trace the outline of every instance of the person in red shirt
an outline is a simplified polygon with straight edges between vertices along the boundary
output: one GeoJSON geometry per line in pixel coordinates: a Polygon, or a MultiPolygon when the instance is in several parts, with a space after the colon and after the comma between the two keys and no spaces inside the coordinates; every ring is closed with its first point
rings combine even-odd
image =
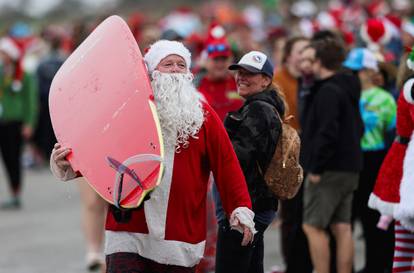
{"type": "Polygon", "coordinates": [[[198,90],[200,91],[207,101],[217,113],[221,120],[224,120],[228,112],[238,110],[243,104],[243,99],[238,95],[234,76],[229,72],[227,68],[233,62],[232,53],[229,45],[226,41],[220,40],[215,40],[208,43],[205,49],[208,56],[206,62],[206,73],[202,75],[198,85],[198,90]]]}
{"type": "MultiPolygon", "coordinates": [[[[105,252],[108,273],[135,272],[139,273],[150,272],[158,273],[170,272],[192,273],[203,255],[206,235],[206,206],[207,184],[211,172],[212,172],[231,226],[243,234],[240,245],[248,245],[252,242],[253,236],[256,232],[253,220],[254,214],[251,210],[251,201],[244,176],[229,138],[221,121],[211,106],[204,102],[192,83],[193,77],[189,70],[191,62],[191,55],[181,42],[161,40],[152,45],[144,56],[152,81],[152,86],[163,137],[165,154],[164,158],[165,170],[161,183],[151,194],[150,198],[137,209],[122,211],[111,205],[107,215],[105,252]]],[[[70,152],[69,148],[56,144],[51,156],[51,167],[54,174],[62,180],[68,180],[77,176],[65,158],[70,152]]]]}

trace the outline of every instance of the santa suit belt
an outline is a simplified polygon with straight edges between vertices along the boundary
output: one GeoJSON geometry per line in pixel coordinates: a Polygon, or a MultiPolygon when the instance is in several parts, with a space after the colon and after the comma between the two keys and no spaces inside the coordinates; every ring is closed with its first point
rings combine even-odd
{"type": "Polygon", "coordinates": [[[410,141],[410,137],[405,137],[398,135],[397,135],[394,141],[403,145],[408,145],[409,141],[410,141]]]}

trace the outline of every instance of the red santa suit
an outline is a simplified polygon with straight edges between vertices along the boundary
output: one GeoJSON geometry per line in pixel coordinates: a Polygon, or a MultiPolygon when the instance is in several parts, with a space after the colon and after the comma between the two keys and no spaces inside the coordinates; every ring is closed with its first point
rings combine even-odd
{"type": "MultiPolygon", "coordinates": [[[[403,167],[403,173],[401,181],[400,190],[400,201],[398,206],[394,214],[395,219],[399,220],[404,227],[405,228],[411,231],[414,231],[414,198],[413,200],[414,192],[414,132],[412,132],[411,139],[407,147],[406,153],[404,158],[403,167]]],[[[403,91],[404,96],[410,104],[409,112],[411,119],[412,124],[414,121],[414,78],[412,78],[405,83],[403,91]]]]}
{"type": "MultiPolygon", "coordinates": [[[[106,225],[106,240],[105,251],[106,255],[125,252],[138,254],[143,257],[164,265],[174,265],[186,267],[193,267],[199,262],[203,255],[206,236],[206,200],[208,180],[211,171],[215,178],[215,182],[219,191],[224,208],[227,213],[233,228],[243,232],[243,227],[248,228],[250,232],[244,234],[255,234],[253,218],[255,214],[250,210],[251,202],[245,179],[232,145],[220,118],[207,103],[202,103],[203,119],[197,134],[188,138],[188,144],[177,150],[177,134],[172,133],[164,135],[164,174],[160,185],[152,191],[150,199],[144,202],[141,208],[129,211],[131,217],[126,221],[117,221],[113,213],[115,211],[113,207],[108,211],[106,225]]],[[[191,54],[181,43],[174,41],[161,40],[152,44],[144,59],[151,74],[163,58],[170,55],[180,55],[184,60],[188,69],[191,65],[191,54]]],[[[70,180],[78,175],[71,169],[59,169],[51,154],[51,168],[56,177],[62,180],[70,180]]]]}
{"type": "Polygon", "coordinates": [[[144,208],[132,211],[131,220],[127,223],[117,223],[111,212],[107,213],[106,254],[118,252],[133,252],[162,264],[170,264],[188,267],[196,265],[202,257],[204,249],[206,234],[206,203],[207,183],[212,170],[225,209],[229,216],[238,207],[251,207],[251,203],[244,177],[231,144],[220,119],[208,104],[204,104],[205,120],[196,139],[191,138],[188,148],[183,148],[177,154],[174,147],[166,147],[165,159],[166,169],[161,184],[151,194],[151,198],[144,203],[144,208]]]}
{"type": "MultiPolygon", "coordinates": [[[[400,201],[400,187],[403,170],[403,163],[407,147],[407,143],[404,144],[404,141],[394,141],[384,160],[378,175],[374,189],[369,200],[369,207],[378,210],[381,214],[394,217],[394,212],[400,201]]],[[[404,97],[403,92],[402,91],[397,102],[397,124],[396,124],[398,139],[409,139],[414,129],[414,122],[410,114],[410,110],[411,106],[404,97]]]]}

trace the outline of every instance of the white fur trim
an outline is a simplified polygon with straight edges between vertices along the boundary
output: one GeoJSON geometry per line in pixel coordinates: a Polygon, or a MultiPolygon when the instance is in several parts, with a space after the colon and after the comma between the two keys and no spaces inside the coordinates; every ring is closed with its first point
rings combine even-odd
{"type": "Polygon", "coordinates": [[[403,89],[404,98],[406,99],[406,101],[412,104],[414,104],[413,89],[414,91],[414,79],[410,79],[404,84],[403,89]]]}
{"type": "Polygon", "coordinates": [[[400,202],[396,210],[395,218],[399,220],[404,227],[412,231],[414,230],[414,198],[413,200],[414,192],[414,132],[413,134],[407,148],[404,160],[403,167],[403,175],[400,188],[400,202]]]}
{"type": "Polygon", "coordinates": [[[10,38],[5,37],[0,39],[0,51],[2,51],[8,55],[11,59],[16,60],[20,57],[20,51],[18,47],[16,45],[10,38]]]}
{"type": "Polygon", "coordinates": [[[408,59],[407,58],[407,63],[406,61],[407,66],[410,70],[414,70],[414,62],[412,60],[408,59]]]}
{"type": "Polygon", "coordinates": [[[234,229],[240,232],[241,233],[243,233],[243,229],[241,225],[243,225],[249,228],[253,235],[254,234],[258,232],[255,229],[255,225],[253,220],[255,215],[253,211],[246,207],[237,207],[232,213],[229,221],[232,229],[234,229]],[[239,223],[238,225],[234,224],[236,219],[237,219],[239,223]]]}
{"type": "Polygon", "coordinates": [[[192,267],[199,263],[199,262],[203,256],[205,245],[205,240],[196,244],[192,244],[184,242],[168,240],[159,240],[148,234],[125,232],[105,231],[105,254],[107,255],[120,252],[136,253],[146,258],[162,264],[175,265],[187,267],[192,267]]]}
{"type": "Polygon", "coordinates": [[[50,158],[50,169],[53,175],[60,180],[65,181],[71,180],[75,178],[76,178],[76,174],[72,168],[70,167],[65,171],[59,168],[56,164],[52,159],[52,155],[50,158]]]}
{"type": "Polygon", "coordinates": [[[403,22],[402,27],[401,27],[403,31],[414,37],[414,24],[407,20],[403,22]]]}
{"type": "MultiPolygon", "coordinates": [[[[165,147],[164,165],[165,167],[163,176],[161,182],[159,186],[155,188],[151,194],[151,198],[144,203],[145,216],[150,236],[156,239],[163,240],[165,237],[167,210],[170,192],[172,177],[172,170],[174,162],[175,148],[174,146],[172,147],[165,147]]],[[[173,143],[175,142],[170,142],[165,140],[165,143],[173,143]]]]}
{"type": "Polygon", "coordinates": [[[369,208],[376,210],[380,212],[380,214],[385,215],[393,216],[395,208],[397,205],[397,203],[393,203],[385,201],[384,201],[376,195],[373,193],[371,193],[369,198],[368,205],[369,208]]]}
{"type": "Polygon", "coordinates": [[[181,42],[175,41],[164,40],[160,40],[155,43],[151,45],[147,53],[145,54],[144,59],[147,65],[148,70],[150,74],[153,72],[161,60],[168,56],[173,54],[181,56],[185,61],[187,66],[188,72],[191,65],[191,53],[181,42]]]}

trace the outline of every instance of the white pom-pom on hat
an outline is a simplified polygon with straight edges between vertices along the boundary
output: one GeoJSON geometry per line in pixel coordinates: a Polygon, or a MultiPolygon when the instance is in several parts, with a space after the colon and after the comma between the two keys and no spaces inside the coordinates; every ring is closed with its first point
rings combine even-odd
{"type": "Polygon", "coordinates": [[[373,51],[377,51],[380,45],[384,45],[388,43],[391,39],[391,32],[388,26],[385,24],[383,20],[376,18],[369,18],[362,26],[360,32],[361,38],[367,43],[367,47],[373,51]]]}
{"type": "Polygon", "coordinates": [[[187,70],[189,71],[191,64],[191,54],[189,50],[180,42],[176,41],[164,40],[159,40],[150,46],[147,52],[144,56],[144,60],[147,65],[148,70],[150,74],[153,72],[161,61],[161,60],[170,55],[177,55],[182,57],[185,61],[187,66],[187,70]]]}

